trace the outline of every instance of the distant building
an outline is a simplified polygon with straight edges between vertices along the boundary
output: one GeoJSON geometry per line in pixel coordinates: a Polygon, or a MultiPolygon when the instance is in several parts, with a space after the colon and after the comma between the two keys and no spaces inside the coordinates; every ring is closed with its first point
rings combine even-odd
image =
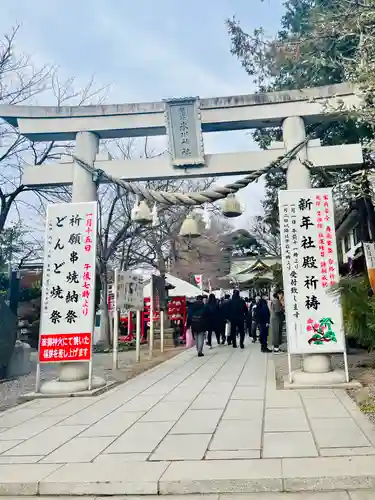
{"type": "Polygon", "coordinates": [[[281,257],[253,255],[255,256],[232,257],[230,273],[223,278],[231,283],[234,287],[238,287],[242,290],[249,290],[251,295],[269,295],[272,287],[274,284],[274,276],[275,269],[280,268],[281,270],[281,257]]]}
{"type": "Polygon", "coordinates": [[[343,275],[347,274],[351,268],[355,272],[362,272],[365,268],[365,261],[362,243],[364,241],[375,241],[375,234],[372,234],[371,225],[368,216],[361,216],[360,204],[364,201],[360,199],[339,216],[336,223],[336,234],[338,258],[340,274],[343,275]]]}

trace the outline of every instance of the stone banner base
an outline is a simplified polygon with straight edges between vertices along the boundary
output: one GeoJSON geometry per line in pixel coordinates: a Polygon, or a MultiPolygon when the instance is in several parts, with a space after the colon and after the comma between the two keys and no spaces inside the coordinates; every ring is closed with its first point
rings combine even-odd
{"type": "Polygon", "coordinates": [[[105,384],[105,386],[101,385],[100,386],[89,391],[87,390],[78,392],[50,394],[51,393],[39,393],[33,392],[25,394],[20,396],[20,399],[24,401],[30,401],[36,399],[60,398],[75,397],[82,397],[97,396],[102,394],[107,391],[114,388],[117,383],[116,381],[110,381],[105,384]]]}
{"type": "Polygon", "coordinates": [[[332,389],[357,389],[362,387],[361,383],[354,380],[347,382],[345,380],[345,372],[342,370],[335,370],[324,373],[308,373],[301,370],[292,371],[292,382],[290,382],[288,376],[284,376],[284,389],[315,389],[319,388],[332,389]]]}

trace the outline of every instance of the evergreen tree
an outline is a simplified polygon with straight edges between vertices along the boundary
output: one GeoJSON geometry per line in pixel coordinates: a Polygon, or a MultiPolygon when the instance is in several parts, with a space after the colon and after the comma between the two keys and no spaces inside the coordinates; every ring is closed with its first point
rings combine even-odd
{"type": "MultiPolygon", "coordinates": [[[[274,39],[268,39],[262,27],[249,34],[243,30],[239,21],[234,18],[226,20],[231,42],[231,52],[238,58],[245,70],[257,83],[259,92],[296,89],[301,88],[335,84],[350,80],[358,84],[358,69],[353,72],[353,61],[357,61],[360,56],[360,30],[354,26],[356,17],[352,12],[352,19],[348,22],[348,5],[357,4],[357,0],[285,0],[285,13],[281,20],[281,28],[274,39]]],[[[348,112],[345,120],[328,122],[314,132],[312,126],[306,125],[307,133],[319,138],[323,145],[328,145],[360,142],[366,146],[373,138],[373,125],[363,118],[364,110],[358,110],[355,114],[348,112]]],[[[332,171],[312,171],[312,183],[313,187],[334,186],[336,195],[340,200],[338,204],[343,208],[353,198],[351,177],[352,173],[344,168],[332,171]]],[[[264,207],[267,220],[274,228],[278,228],[278,189],[286,189],[286,180],[285,171],[273,171],[266,174],[266,192],[264,207]]],[[[272,140],[282,140],[281,129],[255,130],[254,139],[263,148],[267,148],[272,140]]],[[[366,155],[366,166],[372,166],[371,158],[366,155]]],[[[363,8],[358,7],[354,12],[359,17],[358,8],[363,12],[363,8]]],[[[375,5],[375,0],[364,0],[366,2],[375,5]]],[[[375,27],[371,18],[371,28],[375,27]]],[[[375,19],[375,9],[372,13],[375,19]]]]}

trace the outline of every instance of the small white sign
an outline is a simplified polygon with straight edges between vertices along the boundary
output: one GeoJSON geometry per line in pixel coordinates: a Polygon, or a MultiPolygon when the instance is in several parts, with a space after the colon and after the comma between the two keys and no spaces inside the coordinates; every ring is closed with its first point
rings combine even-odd
{"type": "Polygon", "coordinates": [[[366,263],[368,269],[375,269],[375,244],[371,242],[364,242],[363,245],[365,255],[366,263]]]}
{"type": "Polygon", "coordinates": [[[47,215],[43,276],[42,303],[40,334],[92,334],[94,326],[97,226],[97,202],[92,202],[80,203],[52,204],[48,206],[47,215]]]}
{"type": "Polygon", "coordinates": [[[136,274],[129,271],[125,271],[115,270],[115,292],[116,302],[115,306],[116,310],[121,310],[125,309],[130,310],[142,310],[144,305],[143,290],[143,283],[142,276],[136,274]]]}
{"type": "Polygon", "coordinates": [[[280,190],[279,195],[280,227],[282,250],[282,261],[288,341],[288,349],[291,354],[301,354],[339,352],[345,352],[345,340],[341,305],[337,295],[329,291],[332,286],[339,282],[339,277],[332,194],[331,189],[308,189],[306,190],[280,190]]]}

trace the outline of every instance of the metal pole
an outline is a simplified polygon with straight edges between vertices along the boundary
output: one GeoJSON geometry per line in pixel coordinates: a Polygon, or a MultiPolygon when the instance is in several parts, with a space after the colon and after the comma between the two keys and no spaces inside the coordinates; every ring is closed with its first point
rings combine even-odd
{"type": "Polygon", "coordinates": [[[128,311],[128,335],[129,337],[132,332],[132,311],[130,311],[132,310],[128,311]]]}
{"type": "Polygon", "coordinates": [[[349,383],[349,371],[348,367],[347,354],[346,349],[343,354],[344,358],[344,363],[345,375],[346,383],[349,383]]]}
{"type": "Polygon", "coordinates": [[[89,370],[88,387],[88,391],[91,391],[92,389],[92,385],[93,369],[92,352],[91,350],[91,359],[89,363],[89,370]]]}
{"type": "Polygon", "coordinates": [[[140,346],[141,326],[141,312],[142,311],[138,310],[136,312],[136,362],[139,362],[140,360],[140,346]]]}
{"type": "Polygon", "coordinates": [[[113,312],[114,316],[113,339],[113,370],[117,370],[118,366],[118,345],[119,323],[119,316],[117,308],[117,303],[118,281],[118,269],[115,269],[114,276],[114,308],[113,312]]]}
{"type": "Polygon", "coordinates": [[[39,354],[39,350],[38,353],[38,357],[36,369],[36,378],[35,393],[37,393],[37,395],[40,391],[40,382],[41,374],[40,367],[39,354]]]}
{"type": "Polygon", "coordinates": [[[150,321],[149,340],[149,359],[152,359],[153,353],[154,333],[154,317],[153,319],[154,314],[153,301],[153,297],[151,297],[150,306],[150,321]]]}
{"type": "Polygon", "coordinates": [[[160,312],[160,350],[163,354],[164,350],[164,312],[162,309],[160,312]]]}
{"type": "Polygon", "coordinates": [[[289,383],[291,383],[293,382],[292,373],[291,355],[289,351],[288,350],[288,373],[289,383]]]}

